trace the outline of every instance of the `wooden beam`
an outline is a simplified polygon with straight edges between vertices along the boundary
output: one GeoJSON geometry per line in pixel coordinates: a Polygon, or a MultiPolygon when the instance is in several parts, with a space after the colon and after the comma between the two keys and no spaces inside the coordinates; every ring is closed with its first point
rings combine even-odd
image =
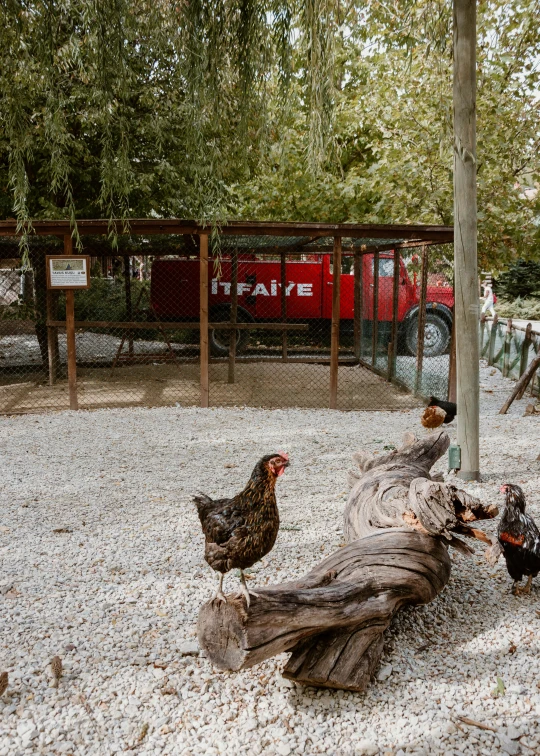
{"type": "Polygon", "coordinates": [[[208,269],[208,234],[201,234],[199,238],[200,240],[200,403],[201,407],[209,407],[209,341],[208,334],[209,312],[208,269]]]}
{"type": "MultiPolygon", "coordinates": [[[[302,241],[296,241],[292,243],[285,242],[275,246],[245,245],[241,248],[242,254],[253,254],[263,258],[267,257],[278,258],[283,251],[289,257],[299,257],[315,254],[329,254],[331,247],[327,244],[313,243],[313,237],[302,237],[302,241]]],[[[342,258],[356,254],[369,255],[377,250],[380,252],[391,251],[395,249],[412,249],[425,244],[449,244],[452,240],[429,240],[398,241],[394,240],[387,241],[383,240],[376,244],[352,244],[342,245],[342,258]]],[[[149,232],[150,240],[145,246],[146,253],[157,259],[170,254],[183,258],[198,258],[198,253],[188,249],[180,249],[174,240],[170,251],[164,250],[163,246],[152,247],[151,234],[149,232]]],[[[97,235],[91,243],[89,250],[92,256],[101,260],[105,270],[111,258],[111,246],[97,235]]],[[[0,260],[13,258],[14,250],[0,245],[0,260]]],[[[230,251],[225,249],[223,255],[226,259],[230,251]]],[[[332,238],[326,234],[315,238],[332,238]]],[[[18,241],[14,248],[18,254],[18,241]]]]}
{"type": "Polygon", "coordinates": [[[504,340],[503,353],[503,358],[502,373],[503,377],[508,377],[509,373],[509,365],[511,345],[512,340],[513,336],[512,327],[512,318],[507,318],[506,329],[504,340]]]}
{"type": "Polygon", "coordinates": [[[330,409],[337,409],[338,373],[339,345],[340,315],[340,294],[341,272],[341,237],[335,237],[333,251],[333,268],[332,311],[331,334],[331,352],[330,375],[330,400],[329,405],[330,409]]]}
{"type": "Polygon", "coordinates": [[[372,330],[372,364],[375,368],[376,364],[378,341],[378,322],[379,300],[379,252],[375,251],[373,258],[373,307],[372,330]]]}
{"type": "MultiPolygon", "coordinates": [[[[65,290],[66,324],[67,358],[68,366],[68,381],[70,409],[74,410],[78,410],[77,378],[76,355],[75,324],[74,303],[74,290],[65,290]]],[[[64,235],[64,254],[69,255],[73,255],[73,249],[72,238],[70,234],[64,235]]]]}
{"type": "MultiPolygon", "coordinates": [[[[237,320],[238,304],[238,254],[237,250],[233,250],[231,261],[231,307],[230,320],[231,324],[235,324],[237,320]]],[[[235,380],[235,365],[236,355],[237,329],[231,328],[229,340],[228,384],[234,384],[235,380]]]]}
{"type": "Polygon", "coordinates": [[[53,326],[49,326],[48,322],[54,320],[58,317],[57,310],[57,293],[47,288],[46,293],[47,321],[47,335],[48,357],[49,386],[56,384],[57,370],[59,363],[58,328],[53,326]]]}
{"type": "Polygon", "coordinates": [[[448,378],[448,385],[447,400],[456,404],[457,398],[456,371],[456,347],[455,324],[455,317],[453,317],[452,324],[450,350],[450,354],[448,378]]]}
{"type": "MultiPolygon", "coordinates": [[[[520,353],[520,364],[519,373],[521,377],[527,369],[529,349],[532,343],[532,323],[529,322],[526,327],[525,334],[520,353]]],[[[517,399],[521,400],[525,392],[526,388],[525,386],[517,395],[517,399]]]]}
{"type": "MultiPolygon", "coordinates": [[[[258,235],[290,237],[299,236],[311,237],[334,236],[353,238],[428,241],[435,243],[450,243],[453,238],[453,230],[452,226],[416,224],[364,224],[346,223],[338,224],[299,222],[229,221],[220,225],[220,232],[224,235],[258,235]]],[[[209,235],[210,229],[193,220],[179,219],[130,219],[113,221],[118,235],[135,234],[209,235]]],[[[64,235],[71,232],[70,220],[33,220],[32,230],[35,235],[64,235]]],[[[77,219],[77,227],[80,234],[107,236],[111,231],[110,221],[102,219],[77,219]]],[[[17,221],[13,220],[0,221],[0,236],[18,236],[17,221]]]]}
{"type": "Polygon", "coordinates": [[[426,313],[427,290],[428,272],[428,255],[427,248],[423,246],[421,258],[421,277],[420,296],[418,316],[417,352],[416,367],[415,390],[416,394],[421,391],[423,364],[425,335],[426,313]]]}
{"type": "Polygon", "coordinates": [[[514,400],[519,395],[523,395],[529,383],[540,366],[540,354],[538,354],[529,365],[516,384],[509,399],[504,403],[499,413],[500,414],[505,414],[514,400]]]}
{"type": "MultiPolygon", "coordinates": [[[[128,321],[132,321],[133,317],[132,292],[131,291],[131,281],[130,258],[126,254],[123,259],[124,263],[125,298],[126,302],[126,316],[128,321]]],[[[134,351],[134,346],[133,335],[130,333],[128,340],[128,354],[133,357],[134,351]]]]}
{"type": "MultiPolygon", "coordinates": [[[[200,325],[198,321],[170,322],[157,321],[139,322],[105,321],[75,321],[75,328],[88,329],[98,328],[102,329],[137,330],[171,330],[198,329],[200,325]]],[[[308,324],[283,324],[279,322],[242,322],[232,323],[228,321],[222,322],[212,322],[208,324],[209,329],[227,330],[231,329],[240,330],[256,330],[279,331],[283,330],[292,331],[306,331],[310,328],[308,324]]],[[[46,325],[65,328],[65,321],[47,320],[46,325]]]]}
{"type": "MultiPolygon", "coordinates": [[[[287,286],[286,275],[286,256],[283,251],[281,254],[280,276],[281,282],[280,292],[281,302],[281,318],[283,323],[286,323],[287,317],[286,284],[287,286]]],[[[287,332],[284,328],[282,336],[282,358],[284,362],[287,362],[288,341],[287,332]]]]}
{"type": "Polygon", "coordinates": [[[363,257],[359,254],[355,254],[354,259],[354,347],[355,359],[360,360],[362,356],[363,318],[363,257]]]}
{"type": "Polygon", "coordinates": [[[491,366],[494,364],[494,357],[495,351],[496,339],[498,328],[498,314],[496,313],[492,321],[491,326],[489,338],[488,359],[488,365],[491,366]]]}
{"type": "Polygon", "coordinates": [[[388,353],[388,380],[390,381],[394,378],[397,354],[398,338],[398,316],[399,302],[400,270],[400,262],[401,258],[399,249],[395,249],[394,254],[393,285],[392,296],[392,314],[391,337],[388,353]]]}
{"type": "Polygon", "coordinates": [[[457,368],[457,440],[461,450],[461,470],[458,474],[463,480],[478,480],[480,476],[479,435],[479,359],[478,326],[479,316],[477,250],[476,130],[476,0],[453,0],[453,61],[454,145],[454,216],[455,222],[454,245],[456,344],[457,368]]]}

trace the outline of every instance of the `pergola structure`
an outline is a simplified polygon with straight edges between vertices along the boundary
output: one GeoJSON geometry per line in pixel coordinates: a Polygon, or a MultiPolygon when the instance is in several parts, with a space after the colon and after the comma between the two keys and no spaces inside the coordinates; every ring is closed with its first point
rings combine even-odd
{"type": "MultiPolygon", "coordinates": [[[[359,357],[362,337],[362,254],[373,254],[376,261],[380,252],[393,249],[398,257],[401,249],[419,247],[423,249],[424,271],[420,295],[420,312],[425,311],[427,278],[427,246],[453,243],[453,228],[449,226],[425,225],[334,224],[287,222],[230,221],[214,229],[191,220],[173,219],[133,219],[126,222],[117,221],[113,228],[107,220],[77,220],[80,237],[92,239],[91,256],[110,256],[116,254],[107,241],[112,229],[120,236],[154,237],[161,234],[171,240],[176,236],[188,241],[189,254],[200,258],[200,308],[199,319],[200,341],[200,405],[207,408],[209,402],[209,328],[229,329],[234,334],[238,328],[256,327],[256,324],[238,323],[235,313],[236,287],[232,286],[231,321],[222,323],[209,323],[209,239],[214,231],[221,237],[220,248],[225,253],[254,252],[281,257],[282,275],[284,281],[286,257],[324,252],[333,252],[336,269],[340,270],[342,253],[354,257],[354,273],[355,351],[359,357]]],[[[52,293],[47,291],[47,328],[49,351],[49,367],[53,364],[55,334],[58,327],[65,327],[67,335],[68,377],[71,409],[78,408],[75,333],[77,327],[94,327],[141,328],[141,323],[75,323],[73,291],[66,291],[66,322],[56,321],[53,316],[52,293]]],[[[337,406],[340,310],[340,276],[336,276],[333,281],[330,368],[330,409],[337,406]]],[[[57,236],[63,240],[64,254],[73,254],[72,228],[68,220],[40,220],[32,223],[32,236],[57,236]]],[[[399,264],[395,264],[393,282],[393,315],[389,349],[394,355],[397,349],[399,264]]],[[[15,237],[19,235],[16,220],[0,221],[0,237],[15,237]]],[[[285,286],[282,286],[282,322],[264,325],[287,331],[285,286]]],[[[418,360],[421,371],[423,351],[423,323],[419,329],[418,360]]],[[[13,257],[13,246],[9,249],[0,243],[0,257],[13,257]]],[[[149,248],[150,255],[168,254],[167,244],[159,251],[149,248]]],[[[378,288],[379,265],[374,262],[375,292],[378,288]]],[[[375,325],[372,337],[374,350],[376,347],[377,333],[375,325]]],[[[234,372],[234,349],[231,348],[230,362],[234,372]]],[[[118,255],[126,255],[125,249],[118,249],[118,255]]],[[[50,374],[50,382],[54,383],[54,375],[50,374]]]]}

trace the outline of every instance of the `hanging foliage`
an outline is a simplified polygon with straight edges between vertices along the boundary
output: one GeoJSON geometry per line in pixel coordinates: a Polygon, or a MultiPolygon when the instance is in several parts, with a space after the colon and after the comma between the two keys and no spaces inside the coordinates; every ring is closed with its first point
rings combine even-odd
{"type": "MultiPolygon", "coordinates": [[[[16,217],[24,230],[32,218],[68,218],[75,227],[77,217],[191,217],[213,225],[229,215],[284,219],[452,223],[452,7],[449,0],[403,0],[399,2],[314,0],[6,0],[0,5],[0,217],[16,217]]],[[[538,137],[540,35],[538,31],[540,0],[483,0],[479,3],[478,96],[478,173],[480,264],[504,264],[517,255],[538,255],[538,137]]]]}
{"type": "MultiPolygon", "coordinates": [[[[0,122],[4,125],[0,141],[1,217],[16,216],[22,229],[32,217],[69,218],[75,226],[76,217],[183,216],[210,222],[223,217],[227,185],[246,177],[255,165],[266,136],[266,118],[270,73],[278,83],[278,95],[284,103],[291,77],[292,25],[303,17],[294,4],[283,0],[192,0],[183,3],[157,0],[7,0],[0,5],[0,122]]],[[[307,12],[310,94],[313,106],[313,160],[322,151],[329,126],[329,86],[325,78],[331,76],[331,22],[325,19],[331,12],[330,0],[310,0],[307,12]]]]}

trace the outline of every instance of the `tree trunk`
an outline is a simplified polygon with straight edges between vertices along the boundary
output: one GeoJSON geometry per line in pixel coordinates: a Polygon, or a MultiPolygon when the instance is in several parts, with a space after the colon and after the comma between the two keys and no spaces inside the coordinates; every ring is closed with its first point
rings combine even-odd
{"type": "Polygon", "coordinates": [[[430,479],[429,470],[448,448],[449,437],[440,431],[417,442],[411,434],[401,449],[377,458],[360,451],[354,457],[359,469],[349,476],[352,488],[345,512],[344,533],[349,544],[326,559],[303,578],[288,583],[258,589],[248,608],[243,597],[229,597],[226,604],[210,601],[201,608],[198,626],[199,643],[213,663],[221,669],[237,670],[252,666],[278,653],[293,651],[284,671],[284,676],[305,684],[361,691],[365,689],[376,668],[383,649],[383,634],[396,611],[403,605],[429,603],[443,588],[450,577],[450,562],[445,542],[467,553],[469,548],[454,535],[455,531],[490,541],[483,534],[468,527],[467,522],[497,515],[496,507],[484,508],[480,502],[454,486],[430,479]]]}

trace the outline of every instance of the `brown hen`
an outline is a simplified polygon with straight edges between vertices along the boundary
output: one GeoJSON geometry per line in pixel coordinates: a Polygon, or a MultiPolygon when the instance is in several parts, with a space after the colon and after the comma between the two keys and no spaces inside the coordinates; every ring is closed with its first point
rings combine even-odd
{"type": "Polygon", "coordinates": [[[425,410],[421,418],[421,422],[424,427],[430,429],[434,429],[440,426],[444,423],[446,416],[446,412],[442,408],[435,406],[428,406],[425,410]]]}
{"type": "Polygon", "coordinates": [[[275,542],[279,528],[279,515],[275,494],[275,482],[289,464],[288,455],[282,452],[265,456],[257,463],[245,488],[233,498],[214,500],[203,494],[194,497],[205,538],[205,560],[216,572],[220,573],[218,588],[214,598],[226,602],[222,589],[224,574],[235,568],[240,569],[241,592],[250,606],[250,596],[243,571],[257,562],[271,550],[275,542]]]}

